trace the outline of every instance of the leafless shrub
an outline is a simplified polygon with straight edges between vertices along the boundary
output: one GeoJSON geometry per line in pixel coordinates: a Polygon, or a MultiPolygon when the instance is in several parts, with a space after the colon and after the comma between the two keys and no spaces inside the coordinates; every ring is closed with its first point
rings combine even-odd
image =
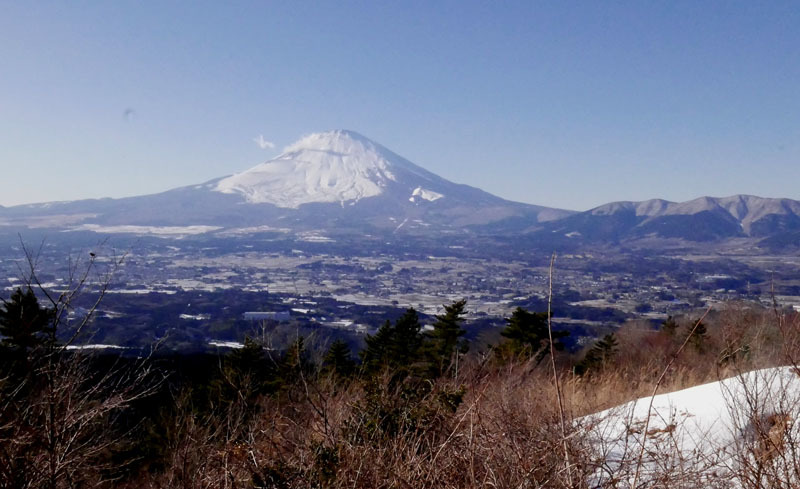
{"type": "Polygon", "coordinates": [[[161,475],[149,478],[149,487],[355,487],[359,488],[408,487],[575,487],[591,469],[580,428],[568,422],[567,447],[573,460],[571,485],[566,474],[559,412],[553,401],[551,390],[541,389],[553,379],[529,362],[493,370],[472,362],[460,368],[459,377],[427,385],[395,384],[390,377],[381,378],[371,387],[358,380],[344,387],[325,377],[310,379],[286,398],[262,398],[258,415],[245,425],[233,423],[223,426],[223,418],[196,418],[191,409],[183,409],[169,467],[161,475]]]}
{"type": "Polygon", "coordinates": [[[38,278],[38,252],[34,253],[22,243],[26,263],[21,268],[24,286],[43,296],[51,309],[49,337],[36,346],[7,350],[15,355],[7,367],[8,374],[0,383],[3,398],[0,402],[0,487],[29,488],[55,488],[111,485],[122,469],[118,462],[112,462],[113,451],[118,448],[127,433],[108,429],[131,403],[149,394],[157,381],[152,375],[146,359],[110,361],[101,367],[92,354],[85,351],[68,351],[67,347],[84,331],[107,289],[114,271],[122,264],[124,257],[112,258],[103,272],[97,272],[98,254],[92,252],[86,262],[70,261],[69,273],[61,291],[48,290],[38,278]],[[75,321],[68,321],[76,299],[87,291],[95,293],[90,308],[75,321]],[[68,330],[67,342],[57,342],[55,336],[59,328],[68,330]]]}

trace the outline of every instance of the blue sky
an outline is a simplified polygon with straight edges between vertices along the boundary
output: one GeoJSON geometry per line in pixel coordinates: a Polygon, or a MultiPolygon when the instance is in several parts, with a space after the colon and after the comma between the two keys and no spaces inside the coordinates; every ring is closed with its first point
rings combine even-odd
{"type": "Polygon", "coordinates": [[[467,1],[337,2],[3,2],[0,11],[0,205],[152,193],[241,171],[278,154],[280,149],[307,133],[338,128],[356,130],[444,178],[478,187],[510,200],[582,210],[611,201],[659,198],[680,201],[704,195],[724,196],[739,193],[800,199],[800,6],[795,2],[473,2],[467,1]],[[276,146],[262,148],[253,139],[260,137],[276,146]]]}

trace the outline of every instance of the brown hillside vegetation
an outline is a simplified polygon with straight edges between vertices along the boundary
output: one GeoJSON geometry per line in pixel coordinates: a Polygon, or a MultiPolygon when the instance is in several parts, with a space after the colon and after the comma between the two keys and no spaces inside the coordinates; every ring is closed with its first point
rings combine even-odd
{"type": "MultiPolygon", "coordinates": [[[[672,335],[631,323],[618,333],[620,353],[599,369],[578,378],[570,369],[575,360],[563,355],[558,361],[569,421],[566,438],[571,466],[566,466],[553,379],[544,362],[522,358],[502,362],[489,355],[471,355],[457,373],[421,384],[408,377],[398,382],[388,370],[369,380],[359,377],[343,381],[332,375],[304,376],[280,397],[259,397],[257,414],[249,420],[240,413],[249,407],[232,404],[224,415],[198,419],[184,403],[176,416],[176,435],[168,450],[170,457],[163,471],[138,474],[136,485],[150,487],[386,487],[587,487],[588,479],[605,462],[588,441],[580,417],[649,393],[693,322],[687,318],[672,335]]],[[[707,331],[703,343],[692,343],[675,361],[662,382],[661,391],[677,390],[759,367],[794,362],[800,324],[796,315],[782,315],[741,304],[730,304],[707,319],[707,331]]],[[[692,487],[694,476],[675,467],[672,474],[661,474],[668,487],[692,487]]],[[[766,427],[766,436],[753,443],[765,453],[777,450],[769,442],[776,434],[775,423],[766,427]]],[[[738,477],[742,487],[761,487],[759,478],[738,477]]],[[[630,487],[630,479],[621,478],[607,487],[630,487]]],[[[631,457],[629,473],[637,461],[631,457]]],[[[650,481],[637,486],[652,487],[650,481]]]]}
{"type": "MultiPolygon", "coordinates": [[[[631,323],[577,355],[556,351],[557,334],[551,349],[547,338],[524,325],[542,326],[542,316],[515,312],[508,325],[522,329],[508,333],[499,347],[466,353],[460,338],[463,304],[453,303],[438,320],[434,333],[422,334],[413,310],[369,339],[359,366],[341,348],[332,346],[322,362],[312,362],[301,337],[279,356],[256,340],[222,358],[201,359],[181,373],[172,372],[169,361],[113,360],[64,350],[42,327],[35,347],[5,343],[0,411],[0,487],[255,488],[358,488],[587,487],[607,461],[591,440],[584,416],[652,393],[676,390],[763,367],[794,364],[800,352],[800,320],[796,313],[733,302],[709,313],[667,322],[659,332],[645,323],[631,323]],[[553,351],[566,420],[562,426],[553,371],[540,352],[553,351]]],[[[770,472],[773,460],[794,444],[790,417],[754,412],[750,416],[753,433],[750,462],[717,486],[762,487],[784,487],[775,481],[792,479],[770,472]]],[[[607,487],[653,487],[653,475],[640,476],[644,449],[631,447],[622,475],[603,484],[607,487]]],[[[699,479],[678,462],[658,475],[663,487],[694,487],[699,479]]],[[[655,438],[675,427],[643,430],[655,438]]]]}

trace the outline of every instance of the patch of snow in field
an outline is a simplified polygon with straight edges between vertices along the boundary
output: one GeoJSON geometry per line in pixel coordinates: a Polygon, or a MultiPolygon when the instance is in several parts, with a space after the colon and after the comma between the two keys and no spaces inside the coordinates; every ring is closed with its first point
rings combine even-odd
{"type": "Polygon", "coordinates": [[[119,234],[133,234],[163,236],[190,235],[202,234],[218,230],[223,228],[216,226],[201,225],[181,226],[151,226],[123,225],[105,226],[94,224],[84,224],[71,229],[78,231],[90,231],[98,233],[119,234]]]}
{"type": "Polygon", "coordinates": [[[223,348],[239,349],[244,347],[244,344],[239,342],[229,341],[221,341],[213,340],[208,342],[208,345],[223,348]]]}
{"type": "Polygon", "coordinates": [[[297,240],[299,241],[317,243],[328,243],[335,242],[335,240],[331,238],[321,234],[313,232],[306,232],[297,234],[297,240]]]}
{"type": "Polygon", "coordinates": [[[141,294],[156,293],[169,295],[173,295],[178,292],[174,290],[166,290],[144,289],[119,289],[113,290],[111,289],[105,292],[111,294],[141,294]]]}
{"type": "Polygon", "coordinates": [[[215,234],[218,236],[235,236],[268,232],[289,233],[291,229],[275,227],[266,225],[257,226],[226,229],[215,234]]]}
{"type": "Polygon", "coordinates": [[[180,314],[179,317],[180,319],[189,320],[195,320],[199,321],[206,320],[210,319],[210,315],[206,314],[191,315],[189,314],[180,314]]]}

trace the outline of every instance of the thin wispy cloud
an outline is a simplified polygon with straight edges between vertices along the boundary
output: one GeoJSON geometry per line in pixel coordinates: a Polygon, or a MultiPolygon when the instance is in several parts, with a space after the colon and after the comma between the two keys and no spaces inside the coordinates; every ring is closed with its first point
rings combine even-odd
{"type": "Polygon", "coordinates": [[[263,136],[264,135],[260,135],[252,140],[262,149],[273,149],[275,148],[275,144],[273,142],[265,140],[263,136]]]}

